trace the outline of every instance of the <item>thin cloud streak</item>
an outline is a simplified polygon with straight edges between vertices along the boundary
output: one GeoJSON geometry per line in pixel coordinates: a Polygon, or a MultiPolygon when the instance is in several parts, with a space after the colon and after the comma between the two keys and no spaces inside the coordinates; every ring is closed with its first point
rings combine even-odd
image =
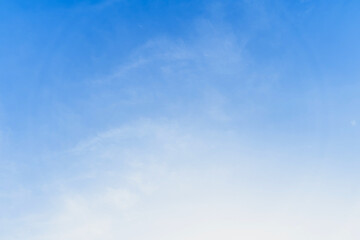
{"type": "Polygon", "coordinates": [[[151,121],[104,132],[92,139],[86,140],[69,152],[68,158],[74,163],[80,164],[79,170],[64,174],[62,179],[59,175],[51,185],[54,189],[61,187],[60,192],[46,201],[52,201],[52,206],[43,209],[43,214],[23,216],[22,220],[14,219],[16,223],[11,232],[2,232],[4,238],[11,240],[19,238],[32,240],[39,239],[57,240],[65,238],[71,240],[88,239],[93,240],[100,239],[109,240],[122,238],[131,239],[170,239],[235,239],[242,238],[252,240],[266,237],[270,239],[302,239],[316,235],[321,239],[335,239],[347,232],[347,239],[355,239],[360,235],[351,222],[354,215],[360,213],[356,203],[352,201],[348,202],[341,196],[331,199],[338,190],[318,191],[323,185],[314,186],[316,176],[308,176],[309,180],[304,181],[303,175],[291,176],[281,172],[281,166],[261,166],[265,161],[244,154],[247,149],[241,150],[243,144],[233,135],[225,132],[200,132],[188,129],[178,124],[158,124],[151,121]],[[277,178],[291,182],[289,186],[279,186],[277,182],[268,181],[277,178]],[[131,142],[130,146],[124,146],[122,142],[131,142]],[[68,179],[69,175],[76,178],[68,179]]]}

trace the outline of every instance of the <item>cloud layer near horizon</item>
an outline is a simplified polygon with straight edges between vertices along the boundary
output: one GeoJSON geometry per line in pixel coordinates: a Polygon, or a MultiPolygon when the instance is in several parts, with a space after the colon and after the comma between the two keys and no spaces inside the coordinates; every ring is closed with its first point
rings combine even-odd
{"type": "Polygon", "coordinates": [[[25,215],[18,219],[9,219],[5,225],[13,227],[2,232],[2,237],[7,239],[52,240],[62,239],[77,240],[87,239],[91,240],[136,239],[233,239],[302,239],[316,236],[322,239],[335,239],[346,236],[346,239],[356,239],[359,235],[354,220],[360,212],[357,203],[340,196],[332,197],[337,193],[341,193],[341,189],[324,189],[330,179],[320,179],[308,172],[286,173],[282,162],[275,163],[272,155],[266,156],[252,152],[234,133],[214,131],[202,132],[178,124],[161,122],[161,124],[147,121],[108,131],[88,140],[82,142],[66,154],[66,158],[71,159],[65,169],[46,184],[42,183],[42,191],[48,192],[42,201],[48,202],[31,214],[25,215]],[[287,181],[279,185],[279,181],[287,181]]]}

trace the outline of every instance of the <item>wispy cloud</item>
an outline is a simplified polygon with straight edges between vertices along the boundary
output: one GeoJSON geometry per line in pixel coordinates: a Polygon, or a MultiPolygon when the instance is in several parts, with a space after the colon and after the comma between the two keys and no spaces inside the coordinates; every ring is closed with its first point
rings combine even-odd
{"type": "MultiPolygon", "coordinates": [[[[0,160],[0,239],[51,240],[97,240],[140,239],[159,240],[272,239],[276,240],[299,239],[359,239],[360,233],[357,226],[360,212],[356,163],[344,160],[348,155],[333,155],[321,148],[314,151],[318,138],[328,144],[327,136],[334,130],[324,126],[327,135],[317,137],[310,126],[305,132],[305,124],[322,124],[319,117],[316,122],[311,115],[321,116],[322,98],[333,99],[330,103],[338,102],[351,92],[354,97],[356,92],[347,88],[332,95],[317,97],[318,92],[300,83],[285,61],[297,58],[289,56],[282,51],[290,38],[282,37],[287,31],[279,31],[273,36],[271,31],[288,27],[278,15],[287,5],[278,3],[272,13],[263,1],[234,1],[232,6],[215,1],[204,5],[205,10],[179,34],[153,34],[123,58],[115,58],[117,62],[93,78],[73,82],[63,80],[65,85],[76,86],[69,95],[63,94],[59,104],[65,108],[50,117],[44,112],[28,123],[31,129],[30,141],[39,142],[38,154],[22,154],[19,161],[7,156],[0,160]],[[49,150],[32,123],[48,125],[45,132],[65,144],[49,150]],[[48,119],[54,119],[67,127],[76,131],[74,139],[66,138],[56,124],[50,124],[48,119]],[[240,7],[243,25],[234,20],[229,6],[240,7]]],[[[92,19],[124,1],[110,0],[94,4],[69,5],[74,14],[92,12],[85,18],[92,19]]],[[[357,129],[356,114],[348,114],[342,124],[353,132],[357,129]]],[[[123,27],[125,34],[133,26],[131,17],[127,26],[109,24],[108,38],[116,35],[114,28],[123,27]]],[[[334,143],[341,146],[347,141],[344,137],[334,143]]],[[[124,11],[118,21],[124,20],[129,13],[124,11]]],[[[292,54],[301,48],[285,48],[292,54]]],[[[99,39],[94,37],[91,46],[97,46],[99,39]]],[[[21,143],[12,148],[21,153],[21,143]]],[[[102,29],[103,23],[91,20],[99,24],[97,29],[102,29]]],[[[155,9],[146,19],[154,18],[155,9]]],[[[111,51],[103,55],[113,57],[111,51]]],[[[137,16],[142,15],[142,4],[137,16]]],[[[0,152],[2,147],[0,126],[0,152]]],[[[102,21],[111,21],[105,16],[102,21]]],[[[76,40],[82,44],[81,36],[76,40]]]]}
{"type": "Polygon", "coordinates": [[[311,174],[307,180],[302,173],[289,175],[283,172],[281,164],[274,165],[273,156],[252,156],[248,146],[235,134],[221,131],[206,131],[185,126],[179,123],[163,122],[159,123],[149,121],[138,123],[107,131],[80,143],[68,153],[66,163],[77,168],[68,168],[49,183],[52,188],[58,188],[57,193],[44,200],[51,203],[37,211],[36,215],[26,215],[18,219],[12,219],[13,227],[2,232],[2,237],[9,239],[46,239],[50,240],[63,239],[100,239],[109,240],[122,238],[131,239],[219,239],[223,238],[232,239],[257,239],[261,238],[276,239],[303,239],[316,235],[321,239],[336,239],[346,233],[349,239],[354,239],[360,234],[352,225],[353,214],[358,214],[359,210],[356,203],[340,197],[329,199],[339,188],[319,191],[324,185],[311,174]],[[277,180],[289,181],[279,185],[277,180]],[[349,236],[347,231],[351,231],[354,236],[349,236]]]}

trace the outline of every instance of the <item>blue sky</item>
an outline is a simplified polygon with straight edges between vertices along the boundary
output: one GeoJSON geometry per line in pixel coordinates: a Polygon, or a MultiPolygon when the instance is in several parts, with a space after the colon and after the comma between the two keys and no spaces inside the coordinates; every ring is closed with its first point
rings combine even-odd
{"type": "Polygon", "coordinates": [[[358,63],[360,59],[359,3],[355,1],[276,0],[272,1],[135,1],[120,0],[78,1],[14,1],[0,2],[0,213],[0,239],[142,239],[149,236],[154,239],[258,239],[266,236],[271,239],[358,239],[360,232],[355,228],[359,218],[358,157],[360,113],[358,109],[360,88],[358,63]]]}

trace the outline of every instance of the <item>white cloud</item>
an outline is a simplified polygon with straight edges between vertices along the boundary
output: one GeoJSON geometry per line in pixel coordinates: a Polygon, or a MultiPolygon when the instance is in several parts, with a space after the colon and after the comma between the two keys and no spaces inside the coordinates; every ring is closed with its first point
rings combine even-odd
{"type": "Polygon", "coordinates": [[[265,239],[357,239],[360,235],[356,225],[359,220],[360,210],[355,198],[350,201],[334,194],[341,191],[335,185],[333,189],[326,189],[329,183],[321,183],[326,180],[310,175],[305,179],[294,172],[290,178],[279,165],[271,167],[274,163],[266,165],[266,161],[247,154],[244,145],[236,135],[218,131],[207,131],[168,122],[156,123],[148,121],[108,131],[81,143],[68,153],[72,161],[80,165],[81,173],[76,170],[64,174],[64,178],[57,179],[57,183],[48,183],[54,187],[59,187],[59,181],[63,183],[61,193],[46,200],[53,202],[50,208],[44,207],[42,212],[12,220],[12,228],[4,229],[1,233],[4,239],[53,240],[63,239],[72,240],[159,239],[192,240],[243,239],[248,240],[265,239]],[[284,182],[270,182],[275,178],[282,178],[284,182]],[[76,177],[80,173],[88,178],[76,177]],[[74,175],[70,180],[65,178],[74,175]]]}

